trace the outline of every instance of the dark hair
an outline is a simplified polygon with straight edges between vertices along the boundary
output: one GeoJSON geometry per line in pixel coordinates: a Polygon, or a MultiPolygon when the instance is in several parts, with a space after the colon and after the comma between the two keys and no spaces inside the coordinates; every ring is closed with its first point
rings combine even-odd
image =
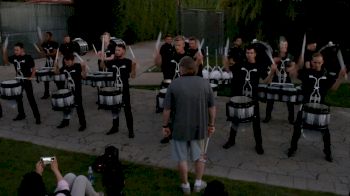
{"type": "Polygon", "coordinates": [[[74,60],[74,55],[71,53],[69,53],[64,56],[64,60],[74,60]]]}
{"type": "Polygon", "coordinates": [[[188,38],[190,39],[188,40],[192,41],[196,41],[198,39],[194,36],[192,36],[188,38]]]}
{"type": "Polygon", "coordinates": [[[254,49],[256,51],[254,44],[250,44],[246,46],[246,50],[249,50],[254,49]]]}
{"type": "Polygon", "coordinates": [[[13,46],[17,47],[24,48],[24,44],[22,42],[18,42],[13,46]]]}
{"type": "Polygon", "coordinates": [[[51,33],[53,32],[48,32],[50,31],[46,32],[46,34],[48,34],[51,38],[53,34],[51,33]]]}
{"type": "Polygon", "coordinates": [[[174,37],[170,34],[165,34],[164,38],[171,37],[171,38],[174,37]]]}
{"type": "Polygon", "coordinates": [[[30,173],[26,173],[23,177],[22,180],[18,189],[18,196],[44,196],[47,194],[44,182],[41,175],[35,172],[28,172],[30,173]]]}
{"type": "Polygon", "coordinates": [[[124,44],[117,43],[119,44],[116,44],[116,47],[119,47],[124,49],[125,51],[126,47],[124,44]]]}
{"type": "Polygon", "coordinates": [[[182,57],[179,63],[179,66],[184,68],[185,73],[182,74],[186,75],[196,75],[196,74],[198,70],[197,66],[196,66],[195,62],[192,57],[188,56],[184,56],[183,59],[182,57]]]}

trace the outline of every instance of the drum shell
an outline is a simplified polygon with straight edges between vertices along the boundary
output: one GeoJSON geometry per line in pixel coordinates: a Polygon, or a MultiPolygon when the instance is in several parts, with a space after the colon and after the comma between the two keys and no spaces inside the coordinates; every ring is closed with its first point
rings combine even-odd
{"type": "Polygon", "coordinates": [[[91,82],[91,86],[94,87],[102,87],[100,88],[106,87],[110,87],[114,85],[113,74],[112,72],[97,72],[99,73],[95,73],[91,75],[90,74],[91,82]]]}
{"type": "Polygon", "coordinates": [[[1,81],[0,88],[0,93],[2,98],[4,99],[13,100],[11,99],[16,99],[17,97],[22,95],[22,86],[19,80],[14,79],[12,80],[6,80],[2,82],[1,81]]]}
{"type": "Polygon", "coordinates": [[[218,84],[216,84],[210,83],[210,85],[212,89],[213,93],[215,97],[217,96],[218,86],[218,84]]]}
{"type": "Polygon", "coordinates": [[[122,91],[115,89],[117,88],[111,87],[103,87],[105,88],[101,88],[98,94],[99,98],[98,97],[98,102],[99,108],[109,110],[119,107],[121,107],[122,101],[122,91]]]}
{"type": "Polygon", "coordinates": [[[74,51],[75,51],[80,55],[85,55],[89,50],[88,43],[84,40],[80,38],[76,38],[71,42],[73,43],[74,51]]]}
{"type": "Polygon", "coordinates": [[[66,75],[64,74],[56,74],[54,75],[53,76],[53,81],[65,81],[66,79],[66,75]]]}
{"type": "Polygon", "coordinates": [[[267,96],[267,86],[269,85],[265,84],[259,84],[258,87],[258,97],[260,101],[265,102],[266,102],[267,96]]]}
{"type": "Polygon", "coordinates": [[[172,80],[168,79],[166,79],[162,81],[161,88],[169,88],[167,87],[171,84],[172,80]]]}
{"type": "Polygon", "coordinates": [[[167,88],[162,88],[164,89],[160,89],[160,90],[157,96],[156,95],[157,101],[157,107],[161,109],[165,108],[164,107],[164,101],[167,90],[167,88]]]}
{"type": "Polygon", "coordinates": [[[296,103],[298,100],[297,89],[293,87],[294,88],[282,88],[282,92],[281,99],[282,102],[287,102],[296,103]]]}
{"type": "Polygon", "coordinates": [[[251,122],[252,119],[254,115],[254,103],[252,99],[248,97],[244,96],[233,96],[227,104],[226,102],[226,115],[228,120],[235,121],[242,123],[251,122]]]}
{"type": "Polygon", "coordinates": [[[52,109],[56,111],[62,111],[68,108],[70,108],[74,107],[74,96],[70,89],[60,89],[53,93],[52,94],[51,105],[52,103],[52,109]]]}
{"type": "Polygon", "coordinates": [[[41,69],[36,71],[36,76],[39,82],[40,81],[44,82],[47,81],[52,81],[53,79],[53,71],[49,69],[41,69]]]}
{"type": "Polygon", "coordinates": [[[327,128],[330,121],[330,110],[329,106],[323,104],[313,103],[308,103],[303,105],[303,123],[307,125],[305,126],[310,126],[316,129],[320,129],[327,128]]]}

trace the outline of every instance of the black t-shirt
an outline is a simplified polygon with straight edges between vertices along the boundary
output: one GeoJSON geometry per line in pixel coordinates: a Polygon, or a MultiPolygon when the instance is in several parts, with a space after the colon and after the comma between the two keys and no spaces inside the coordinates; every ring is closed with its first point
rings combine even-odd
{"type": "Polygon", "coordinates": [[[328,91],[336,81],[336,77],[335,75],[328,72],[324,69],[320,70],[322,71],[317,71],[313,69],[302,69],[298,71],[298,77],[302,82],[302,91],[304,98],[303,102],[307,104],[310,100],[310,95],[314,92],[314,88],[316,81],[314,78],[310,78],[310,76],[318,78],[325,77],[325,79],[320,79],[319,82],[319,91],[321,98],[321,103],[324,103],[325,99],[326,96],[328,91]]]}
{"type": "Polygon", "coordinates": [[[120,59],[116,58],[110,62],[107,66],[107,70],[114,73],[114,77],[116,77],[116,75],[117,69],[112,66],[115,66],[119,68],[120,68],[120,76],[123,83],[123,86],[126,86],[130,84],[128,82],[132,68],[132,60],[125,58],[120,59]],[[123,68],[121,67],[126,66],[123,68]]]}
{"type": "MultiPolygon", "coordinates": [[[[115,54],[115,51],[116,45],[114,41],[110,40],[110,41],[107,47],[104,51],[106,57],[109,57],[115,54]]],[[[98,63],[99,65],[101,61],[101,60],[99,58],[98,63]]],[[[102,46],[102,42],[99,47],[100,47],[100,50],[102,46]]],[[[106,67],[107,65],[108,64],[110,63],[106,63],[106,67]]]]}
{"type": "Polygon", "coordinates": [[[74,45],[71,41],[70,43],[64,43],[60,45],[59,50],[61,52],[63,56],[66,56],[68,54],[73,54],[75,52],[74,45]]]}
{"type": "Polygon", "coordinates": [[[64,73],[67,74],[63,71],[65,70],[69,72],[75,84],[75,91],[77,92],[81,92],[81,83],[82,75],[81,77],[82,69],[81,64],[79,63],[74,63],[74,65],[72,66],[64,66],[60,69],[60,73],[64,73]]]}
{"type": "Polygon", "coordinates": [[[232,82],[232,92],[233,96],[238,96],[243,95],[243,89],[245,82],[245,78],[247,74],[248,73],[244,70],[241,69],[244,68],[249,71],[254,69],[258,70],[256,72],[252,71],[250,73],[250,83],[252,87],[252,92],[253,98],[257,98],[258,87],[260,78],[264,79],[268,76],[266,68],[260,66],[260,65],[256,63],[252,63],[244,62],[246,63],[236,64],[235,65],[230,67],[233,75],[232,82]]]}
{"type": "MultiPolygon", "coordinates": [[[[287,68],[289,67],[291,62],[294,61],[294,56],[288,52],[287,55],[282,57],[280,56],[278,51],[276,51],[273,53],[273,57],[280,57],[281,61],[277,62],[277,67],[280,72],[281,70],[282,62],[284,65],[284,71],[286,71],[287,75],[286,81],[284,82],[291,83],[291,79],[289,75],[289,72],[287,72],[287,68]]],[[[277,72],[276,72],[273,78],[273,82],[279,82],[277,72]]]]}
{"type": "Polygon", "coordinates": [[[160,54],[162,59],[162,63],[161,68],[163,69],[167,67],[171,62],[170,62],[172,59],[173,55],[175,51],[175,49],[171,44],[165,43],[161,46],[160,50],[160,54]]]}
{"type": "MultiPolygon", "coordinates": [[[[187,52],[189,55],[190,56],[195,60],[197,59],[195,57],[196,53],[200,50],[198,49],[188,49],[188,52],[187,52]]],[[[202,77],[203,76],[202,73],[203,65],[201,64],[198,66],[198,70],[197,75],[202,77]]],[[[203,49],[201,49],[201,52],[203,56],[203,58],[205,58],[204,54],[205,54],[203,49]]]]}
{"type": "MultiPolygon", "coordinates": [[[[53,41],[47,41],[43,43],[41,44],[43,45],[41,45],[44,50],[45,54],[48,54],[48,50],[51,54],[54,50],[54,49],[58,49],[59,45],[57,42],[53,41]]],[[[56,56],[52,56],[53,59],[56,56]]]]}
{"type": "Polygon", "coordinates": [[[29,55],[25,54],[27,55],[20,56],[17,56],[13,55],[9,57],[9,62],[13,64],[15,67],[17,73],[19,71],[17,66],[19,65],[20,70],[23,74],[24,77],[29,77],[32,75],[32,71],[35,66],[35,64],[33,58],[29,55]]]}

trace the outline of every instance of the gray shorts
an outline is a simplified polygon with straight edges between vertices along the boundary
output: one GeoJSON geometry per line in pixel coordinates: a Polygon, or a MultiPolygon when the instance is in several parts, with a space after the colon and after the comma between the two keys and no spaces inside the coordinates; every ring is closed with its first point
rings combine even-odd
{"type": "Polygon", "coordinates": [[[204,140],[195,140],[187,141],[175,140],[173,139],[171,143],[172,143],[172,159],[173,159],[177,161],[187,161],[190,154],[192,162],[193,161],[196,161],[201,158],[200,157],[202,152],[202,148],[204,151],[204,140]]]}

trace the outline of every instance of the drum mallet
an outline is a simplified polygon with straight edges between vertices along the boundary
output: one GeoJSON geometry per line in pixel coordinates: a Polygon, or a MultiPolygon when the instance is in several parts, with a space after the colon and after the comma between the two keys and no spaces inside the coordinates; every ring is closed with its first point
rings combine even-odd
{"type": "Polygon", "coordinates": [[[40,42],[44,41],[43,40],[41,28],[38,26],[37,29],[38,37],[40,42]]]}
{"type": "MultiPolygon", "coordinates": [[[[343,58],[340,48],[337,53],[337,57],[340,65],[342,69],[346,69],[346,68],[343,58]]],[[[348,78],[347,72],[344,76],[345,80],[349,79],[348,78]]]]}
{"type": "Polygon", "coordinates": [[[8,44],[8,35],[5,39],[4,43],[3,44],[3,50],[7,50],[8,44]]]}
{"type": "Polygon", "coordinates": [[[93,43],[92,46],[96,55],[98,54],[96,49],[93,43]]]}

